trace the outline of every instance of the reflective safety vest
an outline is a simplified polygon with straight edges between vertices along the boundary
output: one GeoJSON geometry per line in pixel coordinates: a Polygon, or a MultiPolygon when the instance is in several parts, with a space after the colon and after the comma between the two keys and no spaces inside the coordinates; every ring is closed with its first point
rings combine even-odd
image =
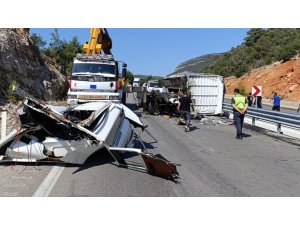
{"type": "Polygon", "coordinates": [[[244,109],[246,104],[246,97],[245,97],[241,95],[238,95],[234,97],[234,101],[237,108],[240,110],[244,109]]]}

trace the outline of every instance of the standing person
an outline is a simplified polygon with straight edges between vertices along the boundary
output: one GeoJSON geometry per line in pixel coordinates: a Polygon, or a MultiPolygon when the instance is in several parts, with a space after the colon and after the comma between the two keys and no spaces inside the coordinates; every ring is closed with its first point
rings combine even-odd
{"type": "Polygon", "coordinates": [[[256,96],[255,103],[257,108],[262,108],[262,96],[256,96]]]}
{"type": "Polygon", "coordinates": [[[253,102],[253,97],[251,93],[249,93],[247,97],[248,105],[248,106],[252,106],[253,102]]]}
{"type": "Polygon", "coordinates": [[[244,116],[248,107],[248,105],[247,98],[239,94],[239,92],[240,92],[238,88],[235,88],[234,91],[234,95],[235,95],[232,99],[231,103],[232,103],[234,118],[234,122],[236,129],[236,138],[238,139],[242,139],[242,131],[244,119],[244,116]]]}
{"type": "Polygon", "coordinates": [[[297,110],[297,113],[299,113],[300,109],[300,102],[297,110]]]}
{"type": "Polygon", "coordinates": [[[179,102],[177,108],[178,112],[180,110],[182,117],[185,121],[185,130],[186,132],[190,131],[189,126],[190,126],[191,116],[191,112],[190,108],[192,107],[193,112],[194,111],[194,107],[190,98],[187,94],[187,90],[185,88],[183,91],[183,95],[180,97],[179,102]]]}
{"type": "Polygon", "coordinates": [[[275,91],[274,93],[273,91],[273,99],[270,100],[273,101],[273,105],[272,110],[275,111],[280,111],[280,98],[275,91]]]}

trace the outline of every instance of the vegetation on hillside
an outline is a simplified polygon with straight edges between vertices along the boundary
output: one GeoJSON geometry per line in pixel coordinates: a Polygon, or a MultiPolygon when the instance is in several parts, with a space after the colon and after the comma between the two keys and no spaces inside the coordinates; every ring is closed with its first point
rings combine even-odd
{"type": "Polygon", "coordinates": [[[255,28],[248,31],[243,43],[235,48],[233,48],[228,52],[218,57],[219,58],[201,72],[206,72],[221,75],[225,77],[234,75],[239,77],[248,72],[252,69],[255,68],[270,64],[276,61],[286,61],[299,54],[300,48],[300,29],[284,29],[280,28],[260,29],[255,28]]]}
{"type": "Polygon", "coordinates": [[[31,38],[36,45],[40,49],[41,53],[55,60],[56,62],[60,67],[60,72],[65,75],[70,74],[72,69],[73,58],[75,57],[77,53],[81,53],[82,51],[82,44],[79,43],[77,36],[74,36],[70,41],[62,40],[60,37],[57,29],[53,29],[55,30],[51,33],[51,37],[50,42],[47,46],[47,42],[39,35],[34,33],[31,36],[31,38]]]}

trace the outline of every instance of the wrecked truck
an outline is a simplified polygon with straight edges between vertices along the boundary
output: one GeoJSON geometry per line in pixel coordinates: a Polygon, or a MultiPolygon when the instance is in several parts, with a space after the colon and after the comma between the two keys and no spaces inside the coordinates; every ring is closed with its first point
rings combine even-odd
{"type": "Polygon", "coordinates": [[[107,102],[94,102],[68,107],[53,106],[44,104],[19,88],[14,87],[15,93],[24,98],[22,105],[18,110],[20,124],[17,129],[4,138],[0,143],[0,158],[2,162],[12,162],[16,161],[21,162],[57,162],[73,164],[84,164],[88,157],[97,151],[106,149],[121,167],[137,167],[145,170],[152,174],[169,178],[174,178],[178,176],[176,165],[160,155],[154,155],[148,152],[143,143],[144,149],[134,148],[133,140],[137,139],[142,143],[140,136],[135,132],[134,128],[138,128],[147,132],[150,136],[154,138],[149,132],[136,114],[124,105],[119,103],[107,102]],[[145,167],[128,164],[121,155],[125,152],[134,152],[140,155],[145,163],[145,167]]]}

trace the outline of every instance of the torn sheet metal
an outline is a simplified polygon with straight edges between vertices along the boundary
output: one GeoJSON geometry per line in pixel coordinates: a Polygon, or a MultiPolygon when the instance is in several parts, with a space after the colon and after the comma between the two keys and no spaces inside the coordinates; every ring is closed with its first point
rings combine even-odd
{"type": "Polygon", "coordinates": [[[104,149],[108,150],[114,159],[122,166],[129,166],[125,161],[122,155],[123,152],[133,152],[139,154],[145,162],[144,169],[153,174],[169,178],[178,175],[175,164],[168,161],[162,157],[158,157],[148,153],[146,149],[139,149],[133,148],[133,139],[137,136],[134,132],[134,127],[138,127],[147,131],[145,127],[137,115],[128,108],[122,104],[110,102],[92,102],[71,107],[60,107],[44,104],[20,89],[15,88],[16,93],[24,97],[23,106],[18,109],[21,125],[21,130],[13,132],[0,142],[0,155],[2,160],[27,162],[52,161],[76,164],[83,164],[87,158],[100,149],[104,149]]]}

